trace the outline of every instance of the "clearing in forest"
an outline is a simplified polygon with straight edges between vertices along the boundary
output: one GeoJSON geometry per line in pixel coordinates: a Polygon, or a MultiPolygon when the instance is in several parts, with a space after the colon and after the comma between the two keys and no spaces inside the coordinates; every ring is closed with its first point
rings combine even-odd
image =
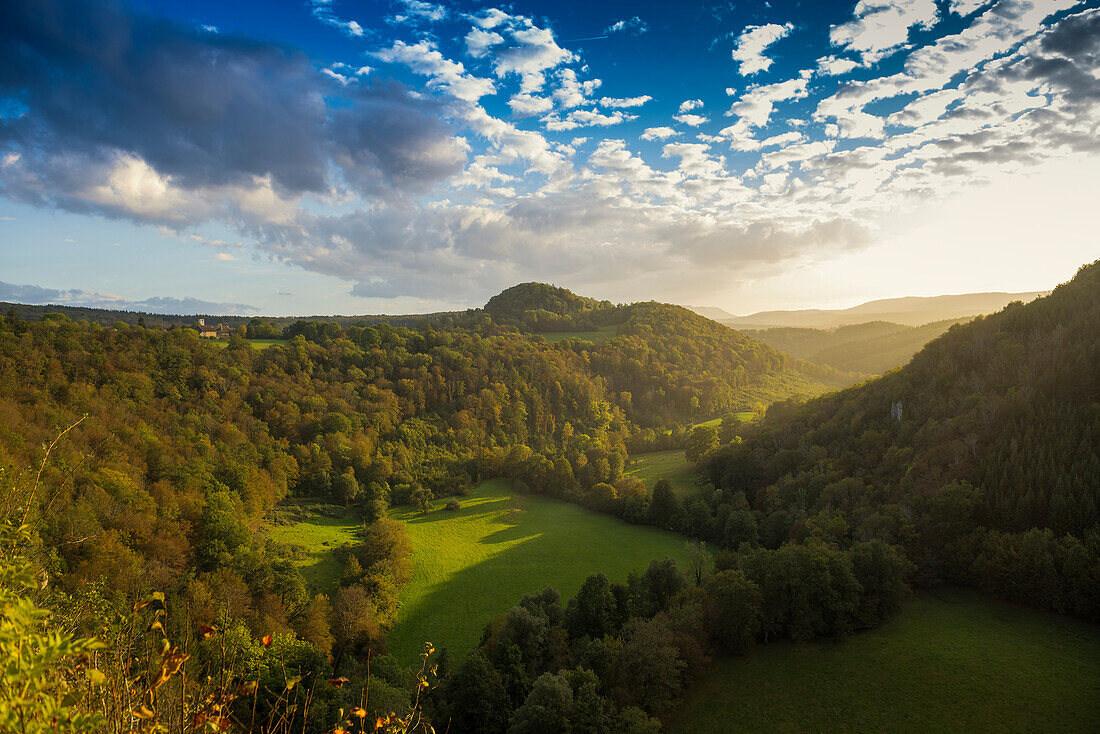
{"type": "Polygon", "coordinates": [[[479,485],[468,497],[459,498],[462,508],[454,512],[442,509],[449,499],[438,499],[428,515],[410,507],[393,508],[391,515],[406,525],[413,547],[414,578],[401,591],[399,621],[388,637],[388,649],[399,661],[412,662],[427,640],[460,659],[479,642],[484,626],[519,602],[523,596],[553,585],[567,602],[588,575],[603,572],[613,581],[624,582],[629,571],[644,571],[652,560],[673,557],[682,568],[686,567],[686,537],[647,526],[638,526],[567,503],[542,496],[513,495],[508,480],[490,480],[479,485]]]}

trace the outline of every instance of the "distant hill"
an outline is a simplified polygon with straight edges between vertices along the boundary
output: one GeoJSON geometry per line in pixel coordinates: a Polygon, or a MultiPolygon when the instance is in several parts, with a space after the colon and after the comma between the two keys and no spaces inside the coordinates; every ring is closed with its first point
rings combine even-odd
{"type": "Polygon", "coordinates": [[[787,397],[806,398],[856,382],[866,376],[797,359],[747,335],[699,315],[684,307],[653,302],[611,307],[608,317],[618,320],[617,334],[589,352],[591,366],[614,393],[627,396],[623,404],[627,415],[642,423],[644,416],[652,423],[666,423],[688,417],[700,418],[753,409],[755,403],[769,404],[787,397]]]}
{"type": "Polygon", "coordinates": [[[875,300],[848,309],[830,310],[818,310],[767,311],[720,320],[727,325],[740,329],[762,329],[781,326],[826,329],[848,325],[879,321],[911,326],[917,326],[945,320],[976,316],[996,312],[1012,301],[1029,302],[1048,292],[1003,293],[999,292],[923,297],[909,297],[875,300]]]}
{"type": "Polygon", "coordinates": [[[592,370],[617,397],[625,414],[641,425],[667,425],[752,409],[758,404],[790,398],[804,399],[854,383],[867,375],[797,359],[682,306],[653,302],[620,305],[580,296],[567,289],[543,283],[524,283],[510,288],[491,298],[484,308],[494,322],[547,337],[562,348],[584,352],[592,370]]]}
{"type": "Polygon", "coordinates": [[[827,329],[781,327],[759,330],[742,330],[745,334],[787,353],[820,364],[829,365],[838,369],[873,374],[880,374],[905,364],[924,346],[956,324],[967,322],[969,317],[936,322],[919,326],[911,326],[879,321],[827,329]]]}
{"type": "Polygon", "coordinates": [[[204,318],[207,324],[223,324],[232,328],[261,320],[281,329],[299,321],[313,321],[348,326],[362,324],[388,323],[395,326],[410,326],[424,321],[465,312],[441,312],[422,314],[383,315],[289,316],[285,317],[198,314],[169,314],[58,305],[35,305],[5,302],[0,302],[0,315],[11,313],[21,319],[31,321],[41,320],[45,313],[61,313],[74,321],[87,321],[108,327],[121,322],[131,325],[142,323],[150,328],[194,325],[200,318],[204,318]]]}
{"type": "Polygon", "coordinates": [[[721,308],[708,306],[689,306],[687,308],[696,313],[707,318],[720,322],[725,320],[738,318],[735,315],[721,308]]]}

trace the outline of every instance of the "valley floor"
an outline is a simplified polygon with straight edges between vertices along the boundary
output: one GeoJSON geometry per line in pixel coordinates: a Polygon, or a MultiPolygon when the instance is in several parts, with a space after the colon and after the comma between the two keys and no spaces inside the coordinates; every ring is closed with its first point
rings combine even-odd
{"type": "Polygon", "coordinates": [[[393,508],[390,515],[405,523],[413,548],[414,578],[401,590],[399,620],[386,640],[391,653],[400,661],[413,661],[427,640],[460,660],[479,643],[484,626],[519,602],[525,594],[537,592],[549,585],[557,588],[565,601],[575,594],[586,577],[603,571],[612,581],[624,581],[631,570],[644,571],[652,560],[673,557],[681,567],[685,567],[687,538],[651,527],[635,525],[564,502],[540,496],[512,496],[508,480],[489,480],[462,499],[460,511],[442,510],[448,499],[436,500],[433,511],[426,515],[410,507],[393,508]]]}
{"type": "Polygon", "coordinates": [[[998,601],[962,590],[943,589],[914,596],[899,616],[876,630],[860,632],[840,642],[780,643],[757,647],[746,657],[718,659],[666,723],[666,731],[675,734],[750,732],[1091,732],[1100,731],[1100,627],[998,601]]]}

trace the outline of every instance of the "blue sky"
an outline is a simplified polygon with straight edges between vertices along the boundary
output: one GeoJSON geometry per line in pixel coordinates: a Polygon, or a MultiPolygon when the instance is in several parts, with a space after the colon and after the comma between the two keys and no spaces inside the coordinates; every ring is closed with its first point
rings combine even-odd
{"type": "Polygon", "coordinates": [[[540,279],[613,300],[657,299],[748,312],[771,308],[838,307],[887,296],[1049,288],[1098,255],[1091,201],[1100,169],[1100,13],[1096,2],[995,0],[727,3],[601,2],[431,3],[424,0],[217,2],[33,0],[0,11],[0,299],[148,309],[282,314],[403,312],[472,306],[515,282],[540,279]]]}

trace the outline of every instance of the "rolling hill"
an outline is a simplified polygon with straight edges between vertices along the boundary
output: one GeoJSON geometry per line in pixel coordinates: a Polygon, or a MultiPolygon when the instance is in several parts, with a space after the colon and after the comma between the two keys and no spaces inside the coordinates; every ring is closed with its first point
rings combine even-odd
{"type": "Polygon", "coordinates": [[[914,326],[940,321],[975,316],[994,312],[1014,301],[1029,302],[1047,292],[1004,293],[997,292],[921,297],[907,297],[875,300],[846,309],[827,310],[817,309],[782,311],[768,311],[722,319],[722,323],[740,329],[764,329],[774,327],[793,327],[822,329],[878,321],[914,326]]]}
{"type": "Polygon", "coordinates": [[[780,350],[815,363],[827,365],[843,370],[873,374],[880,374],[907,363],[921,348],[956,324],[966,322],[968,317],[931,323],[920,326],[908,326],[879,321],[827,329],[785,327],[757,330],[744,330],[745,334],[780,350]]]}
{"type": "Polygon", "coordinates": [[[1100,262],[1082,267],[1075,277],[1046,296],[953,328],[926,346],[905,367],[863,385],[794,406],[777,406],[743,443],[718,451],[706,465],[710,478],[721,489],[741,493],[780,542],[829,517],[843,520],[825,534],[840,538],[879,536],[904,545],[926,581],[943,578],[974,585],[1013,600],[1096,619],[1100,614],[1100,438],[1100,274],[1100,262]]]}

